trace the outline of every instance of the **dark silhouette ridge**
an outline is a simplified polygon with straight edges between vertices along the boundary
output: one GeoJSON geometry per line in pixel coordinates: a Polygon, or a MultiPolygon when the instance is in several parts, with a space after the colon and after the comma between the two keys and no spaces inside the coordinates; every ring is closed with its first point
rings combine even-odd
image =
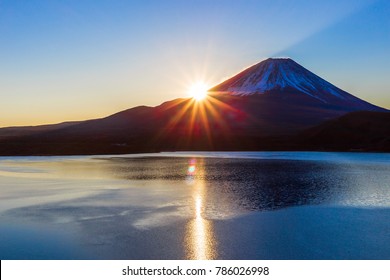
{"type": "Polygon", "coordinates": [[[329,121],[307,130],[298,135],[300,146],[314,149],[335,150],[364,151],[383,151],[390,152],[390,113],[376,112],[353,112],[336,119],[329,121]]]}

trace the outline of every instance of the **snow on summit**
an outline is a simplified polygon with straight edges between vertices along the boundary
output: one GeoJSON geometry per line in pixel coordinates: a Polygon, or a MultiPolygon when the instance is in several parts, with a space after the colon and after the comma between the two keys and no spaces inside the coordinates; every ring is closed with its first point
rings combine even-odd
{"type": "Polygon", "coordinates": [[[289,58],[270,58],[250,67],[245,70],[213,88],[210,91],[224,92],[233,95],[238,95],[243,96],[248,95],[270,93],[275,91],[301,93],[308,95],[325,103],[335,98],[345,100],[349,100],[353,96],[331,84],[308,70],[289,58]]]}

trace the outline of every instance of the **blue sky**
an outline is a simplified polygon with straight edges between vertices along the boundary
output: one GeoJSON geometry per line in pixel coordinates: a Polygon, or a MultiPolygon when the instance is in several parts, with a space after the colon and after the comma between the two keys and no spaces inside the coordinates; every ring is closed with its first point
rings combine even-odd
{"type": "Polygon", "coordinates": [[[53,0],[42,1],[0,0],[0,79],[1,111],[0,126],[39,124],[102,117],[118,111],[139,105],[157,105],[166,100],[187,96],[188,87],[198,81],[205,81],[211,86],[249,66],[269,57],[278,56],[287,56],[339,87],[363,99],[390,109],[390,1],[357,0],[353,1],[333,0],[327,1],[213,0],[147,0],[139,1],[65,0],[61,1],[53,0]]]}

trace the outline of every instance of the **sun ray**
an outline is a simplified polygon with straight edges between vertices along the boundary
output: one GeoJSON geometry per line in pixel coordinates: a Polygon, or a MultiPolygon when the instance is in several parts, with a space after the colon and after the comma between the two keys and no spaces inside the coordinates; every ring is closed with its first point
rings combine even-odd
{"type": "Polygon", "coordinates": [[[228,139],[232,133],[232,125],[223,117],[227,115],[232,116],[234,121],[241,121],[243,117],[243,113],[238,109],[224,102],[225,96],[215,95],[217,96],[207,94],[203,100],[193,98],[179,99],[173,102],[169,102],[164,106],[162,106],[162,112],[161,116],[167,118],[160,130],[158,134],[154,137],[153,142],[158,148],[160,143],[167,141],[171,141],[173,149],[177,149],[190,147],[207,148],[212,148],[216,140],[228,139]],[[169,118],[169,110],[172,110],[172,114],[169,118]]]}
{"type": "Polygon", "coordinates": [[[205,102],[201,103],[199,107],[200,107],[200,114],[201,119],[206,135],[207,139],[209,143],[210,147],[212,147],[213,143],[211,135],[211,132],[209,122],[205,108],[205,102]]]}
{"type": "Polygon", "coordinates": [[[187,143],[188,145],[191,141],[193,136],[196,119],[198,106],[198,103],[195,102],[193,105],[193,107],[191,109],[190,120],[188,126],[188,134],[187,143]]]}
{"type": "Polygon", "coordinates": [[[209,99],[205,100],[205,105],[208,110],[209,110],[211,117],[215,120],[217,120],[217,124],[221,126],[222,129],[224,134],[226,134],[230,133],[230,130],[225,118],[223,118],[222,114],[216,110],[216,106],[213,105],[210,100],[212,98],[207,98],[209,99]]]}
{"type": "Polygon", "coordinates": [[[185,103],[183,107],[175,112],[175,113],[170,119],[167,124],[162,127],[159,132],[154,138],[154,143],[157,143],[162,139],[171,133],[178,124],[183,118],[184,116],[194,104],[194,100],[188,99],[189,98],[175,102],[171,104],[167,107],[167,110],[176,108],[183,105],[182,103],[185,103]]]}

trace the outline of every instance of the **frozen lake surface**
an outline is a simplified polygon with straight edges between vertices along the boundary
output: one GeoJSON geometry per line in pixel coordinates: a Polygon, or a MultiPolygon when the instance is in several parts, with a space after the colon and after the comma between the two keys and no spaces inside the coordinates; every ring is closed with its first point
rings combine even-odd
{"type": "Polygon", "coordinates": [[[0,157],[0,259],[390,259],[390,154],[293,152],[181,152],[171,153],[107,156],[29,157],[0,157]]]}

